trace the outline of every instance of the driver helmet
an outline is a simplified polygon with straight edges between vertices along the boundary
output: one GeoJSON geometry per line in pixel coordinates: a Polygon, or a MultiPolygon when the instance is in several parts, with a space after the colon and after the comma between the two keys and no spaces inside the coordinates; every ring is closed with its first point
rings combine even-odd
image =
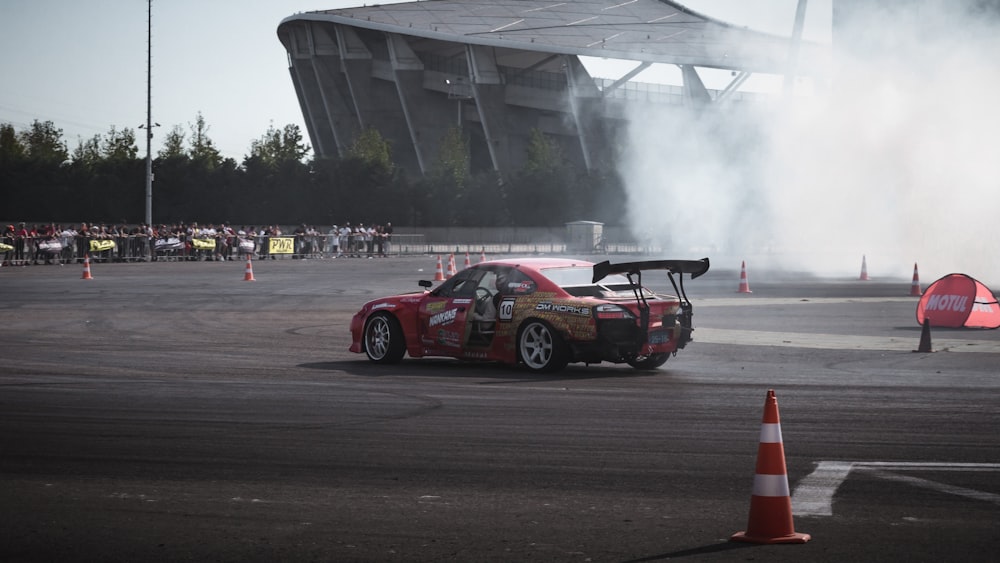
{"type": "Polygon", "coordinates": [[[497,272],[495,281],[496,287],[498,292],[502,293],[506,293],[509,289],[508,284],[506,273],[502,272],[497,272]]]}

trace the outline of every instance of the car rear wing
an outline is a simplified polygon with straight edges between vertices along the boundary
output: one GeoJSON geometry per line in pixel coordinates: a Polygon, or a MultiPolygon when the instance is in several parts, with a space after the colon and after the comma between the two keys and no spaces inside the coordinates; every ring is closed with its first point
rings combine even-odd
{"type": "Polygon", "coordinates": [[[665,270],[670,273],[683,274],[691,274],[692,280],[706,273],[710,268],[709,257],[698,260],[658,260],[631,262],[612,264],[608,261],[601,262],[593,266],[593,284],[612,274],[627,274],[632,275],[639,274],[645,270],[665,270]]]}
{"type": "Polygon", "coordinates": [[[677,348],[684,348],[692,339],[693,327],[692,323],[693,307],[685,292],[683,282],[683,274],[690,274],[693,280],[710,270],[708,257],[698,260],[662,260],[631,262],[615,264],[606,261],[593,265],[593,284],[612,274],[624,274],[632,284],[640,314],[640,331],[637,344],[642,345],[648,340],[648,326],[650,311],[642,281],[642,272],[650,270],[664,270],[679,299],[681,312],[678,316],[681,328],[677,348]],[[674,274],[679,278],[679,286],[674,274]]]}

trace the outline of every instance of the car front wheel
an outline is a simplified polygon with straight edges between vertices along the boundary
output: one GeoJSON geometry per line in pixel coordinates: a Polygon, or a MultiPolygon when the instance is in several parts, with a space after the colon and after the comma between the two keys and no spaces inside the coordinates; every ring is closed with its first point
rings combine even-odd
{"type": "Polygon", "coordinates": [[[405,345],[403,331],[397,320],[389,314],[381,313],[371,317],[367,322],[364,331],[364,348],[367,355],[370,360],[377,363],[397,363],[403,356],[405,352],[405,345]]]}
{"type": "Polygon", "coordinates": [[[563,369],[568,362],[565,344],[557,333],[545,322],[538,320],[529,320],[521,327],[518,337],[518,348],[519,358],[529,370],[536,372],[554,372],[563,369]]]}

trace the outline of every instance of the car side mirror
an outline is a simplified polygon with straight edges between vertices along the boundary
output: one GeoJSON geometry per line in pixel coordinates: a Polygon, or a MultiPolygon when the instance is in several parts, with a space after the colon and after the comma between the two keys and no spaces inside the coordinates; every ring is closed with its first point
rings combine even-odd
{"type": "Polygon", "coordinates": [[[419,280],[419,283],[418,281],[419,286],[424,288],[427,289],[431,288],[433,285],[432,281],[427,280],[419,280]]]}

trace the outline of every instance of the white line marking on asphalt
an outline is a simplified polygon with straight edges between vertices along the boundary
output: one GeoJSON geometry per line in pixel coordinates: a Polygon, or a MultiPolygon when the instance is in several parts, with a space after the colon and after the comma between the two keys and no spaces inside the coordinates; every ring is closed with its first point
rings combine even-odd
{"type": "Polygon", "coordinates": [[[753,296],[755,297],[739,297],[692,299],[694,308],[720,306],[766,306],[789,305],[830,304],[855,303],[882,303],[911,302],[915,305],[917,300],[912,297],[880,297],[864,298],[848,297],[844,298],[828,297],[800,298],[767,298],[753,296]]]}
{"type": "MultiPolygon", "coordinates": [[[[741,330],[695,326],[694,341],[719,344],[825,349],[841,349],[879,351],[913,351],[919,347],[919,333],[904,337],[873,336],[813,333],[741,330]]],[[[724,298],[692,299],[695,309],[710,307],[754,306],[759,307],[821,305],[852,303],[864,303],[868,304],[908,302],[917,303],[913,297],[834,298],[830,297],[798,298],[728,297],[724,298]]],[[[956,339],[933,338],[934,349],[943,352],[963,352],[1000,353],[1000,341],[970,338],[956,339]]]]}
{"type": "MultiPolygon", "coordinates": [[[[694,338],[696,342],[719,344],[848,350],[889,351],[913,351],[919,347],[919,338],[917,334],[910,338],[902,338],[878,336],[826,334],[724,329],[695,326],[694,338]]],[[[1000,342],[984,340],[964,339],[945,339],[935,338],[932,343],[936,351],[961,352],[1000,353],[1000,342]]]]}
{"type": "Polygon", "coordinates": [[[848,476],[852,470],[864,471],[878,478],[911,484],[918,487],[996,504],[1000,504],[1000,495],[946,484],[909,476],[896,475],[891,472],[898,471],[959,471],[1000,472],[1000,464],[921,462],[864,462],[820,461],[813,472],[801,480],[791,496],[793,514],[801,516],[832,516],[833,497],[841,484],[848,476]]]}
{"type": "Polygon", "coordinates": [[[832,507],[833,497],[837,489],[850,473],[853,464],[849,462],[820,461],[813,473],[803,479],[795,489],[792,499],[793,514],[813,516],[832,516],[832,507]]]}
{"type": "Polygon", "coordinates": [[[915,477],[903,475],[898,475],[882,470],[871,468],[866,468],[862,470],[876,476],[882,479],[904,483],[938,492],[964,497],[996,504],[1000,504],[1000,495],[946,484],[915,477]]]}

